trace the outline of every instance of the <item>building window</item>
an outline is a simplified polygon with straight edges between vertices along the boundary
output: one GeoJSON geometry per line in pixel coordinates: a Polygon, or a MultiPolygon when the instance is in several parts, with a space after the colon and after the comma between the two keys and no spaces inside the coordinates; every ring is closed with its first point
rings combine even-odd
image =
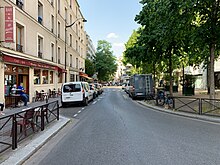
{"type": "Polygon", "coordinates": [[[39,1],[38,3],[38,21],[41,25],[43,22],[43,6],[39,1]]]}
{"type": "Polygon", "coordinates": [[[53,71],[50,71],[50,75],[49,80],[50,84],[53,84],[53,71]]]}
{"type": "Polygon", "coordinates": [[[75,65],[78,70],[78,58],[76,58],[76,65],[75,65]]]}
{"type": "Polygon", "coordinates": [[[62,72],[59,72],[58,75],[58,83],[62,83],[62,74],[63,76],[62,72]]]}
{"type": "Polygon", "coordinates": [[[51,15],[51,31],[53,34],[54,30],[54,17],[55,16],[51,15]]]}
{"type": "Polygon", "coordinates": [[[60,15],[60,0],[58,0],[58,12],[60,15]]]}
{"type": "Polygon", "coordinates": [[[70,56],[70,67],[72,67],[72,62],[73,58],[71,54],[70,56]]]}
{"type": "Polygon", "coordinates": [[[70,34],[70,47],[72,47],[72,34],[70,34]]]}
{"type": "Polygon", "coordinates": [[[43,50],[43,38],[39,36],[38,37],[38,57],[41,58],[44,56],[42,55],[43,53],[42,54],[43,50]]]}
{"type": "Polygon", "coordinates": [[[58,22],[58,38],[60,38],[60,22],[58,22]]]}
{"type": "Polygon", "coordinates": [[[24,27],[18,24],[16,24],[16,51],[23,52],[23,48],[24,36],[24,27]]]}
{"type": "MultiPolygon", "coordinates": [[[[72,8],[72,0],[70,0],[70,8],[72,8]]],[[[71,22],[70,21],[70,23],[71,23],[71,22]]]]}
{"type": "Polygon", "coordinates": [[[78,25],[76,23],[76,34],[78,37],[78,25]]]}
{"type": "Polygon", "coordinates": [[[40,84],[41,81],[40,77],[41,79],[41,70],[39,69],[34,69],[34,84],[40,84]]]}
{"type": "Polygon", "coordinates": [[[74,74],[70,74],[70,81],[73,82],[75,81],[75,75],[74,74]]]}
{"type": "Polygon", "coordinates": [[[78,41],[76,39],[76,50],[78,53],[78,41]]]}
{"type": "Polygon", "coordinates": [[[43,83],[42,81],[43,84],[48,84],[48,70],[43,70],[42,73],[42,79],[43,83]]]}
{"type": "Polygon", "coordinates": [[[54,45],[55,44],[51,43],[51,61],[54,62],[55,61],[54,56],[54,45]]]}
{"type": "Polygon", "coordinates": [[[51,0],[51,5],[54,6],[54,0],[51,0]]]}
{"type": "Polygon", "coordinates": [[[67,8],[65,8],[65,21],[67,24],[67,8]]]}
{"type": "Polygon", "coordinates": [[[60,55],[61,51],[59,46],[58,49],[58,64],[61,64],[61,53],[60,55]]]}
{"type": "Polygon", "coordinates": [[[72,15],[70,13],[70,25],[72,22],[72,15]]]}
{"type": "Polygon", "coordinates": [[[23,0],[16,0],[16,4],[21,10],[23,7],[23,0]]]}

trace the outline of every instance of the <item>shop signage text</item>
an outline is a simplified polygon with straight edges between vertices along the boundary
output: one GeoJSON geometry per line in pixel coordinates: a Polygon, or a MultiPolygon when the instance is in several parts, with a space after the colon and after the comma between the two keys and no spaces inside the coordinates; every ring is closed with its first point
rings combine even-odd
{"type": "Polygon", "coordinates": [[[6,6],[5,9],[5,42],[13,42],[13,7],[9,6],[6,6]]]}

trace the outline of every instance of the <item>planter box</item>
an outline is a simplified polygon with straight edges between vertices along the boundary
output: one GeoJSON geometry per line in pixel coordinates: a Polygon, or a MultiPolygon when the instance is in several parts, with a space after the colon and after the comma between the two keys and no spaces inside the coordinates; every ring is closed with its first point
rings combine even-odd
{"type": "Polygon", "coordinates": [[[183,87],[182,94],[186,96],[190,96],[195,95],[195,87],[183,87]]]}

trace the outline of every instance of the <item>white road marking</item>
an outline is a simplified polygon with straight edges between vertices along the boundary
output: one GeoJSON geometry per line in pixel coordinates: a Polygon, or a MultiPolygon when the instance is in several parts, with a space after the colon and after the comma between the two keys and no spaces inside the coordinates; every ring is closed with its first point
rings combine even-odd
{"type": "Polygon", "coordinates": [[[93,105],[97,103],[97,101],[95,101],[92,103],[93,105]]]}
{"type": "Polygon", "coordinates": [[[128,99],[128,96],[127,95],[123,95],[124,99],[128,99]]]}
{"type": "Polygon", "coordinates": [[[82,112],[80,111],[82,110],[78,111],[78,114],[82,112]]]}
{"type": "Polygon", "coordinates": [[[85,107],[81,108],[83,110],[86,108],[83,108],[85,107]]]}
{"type": "Polygon", "coordinates": [[[76,117],[78,115],[76,114],[72,117],[76,117]]]}
{"type": "Polygon", "coordinates": [[[100,97],[99,99],[96,101],[100,101],[100,97]]]}

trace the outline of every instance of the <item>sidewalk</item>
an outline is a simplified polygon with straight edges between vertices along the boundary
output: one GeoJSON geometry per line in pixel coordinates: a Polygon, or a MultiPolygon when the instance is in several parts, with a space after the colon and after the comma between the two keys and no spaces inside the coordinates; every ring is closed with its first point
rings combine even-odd
{"type": "MultiPolygon", "coordinates": [[[[59,132],[59,130],[63,128],[70,120],[70,119],[60,116],[59,120],[54,122],[54,123],[45,128],[45,130],[41,132],[39,132],[33,136],[32,136],[21,142],[16,150],[12,150],[10,147],[7,151],[3,152],[1,156],[0,157],[0,164],[3,165],[12,165],[20,164],[30,157],[33,154],[40,148],[52,137],[57,133],[59,132]]],[[[24,106],[20,106],[22,107],[12,108],[8,108],[3,111],[5,114],[10,113],[12,112],[10,111],[14,111],[26,108],[28,108],[24,106]]],[[[39,102],[30,103],[29,102],[28,107],[32,107],[41,105],[46,103],[46,101],[37,101],[39,102]]],[[[59,106],[61,106],[60,97],[56,97],[58,98],[49,98],[48,103],[59,100],[59,106]]]]}

